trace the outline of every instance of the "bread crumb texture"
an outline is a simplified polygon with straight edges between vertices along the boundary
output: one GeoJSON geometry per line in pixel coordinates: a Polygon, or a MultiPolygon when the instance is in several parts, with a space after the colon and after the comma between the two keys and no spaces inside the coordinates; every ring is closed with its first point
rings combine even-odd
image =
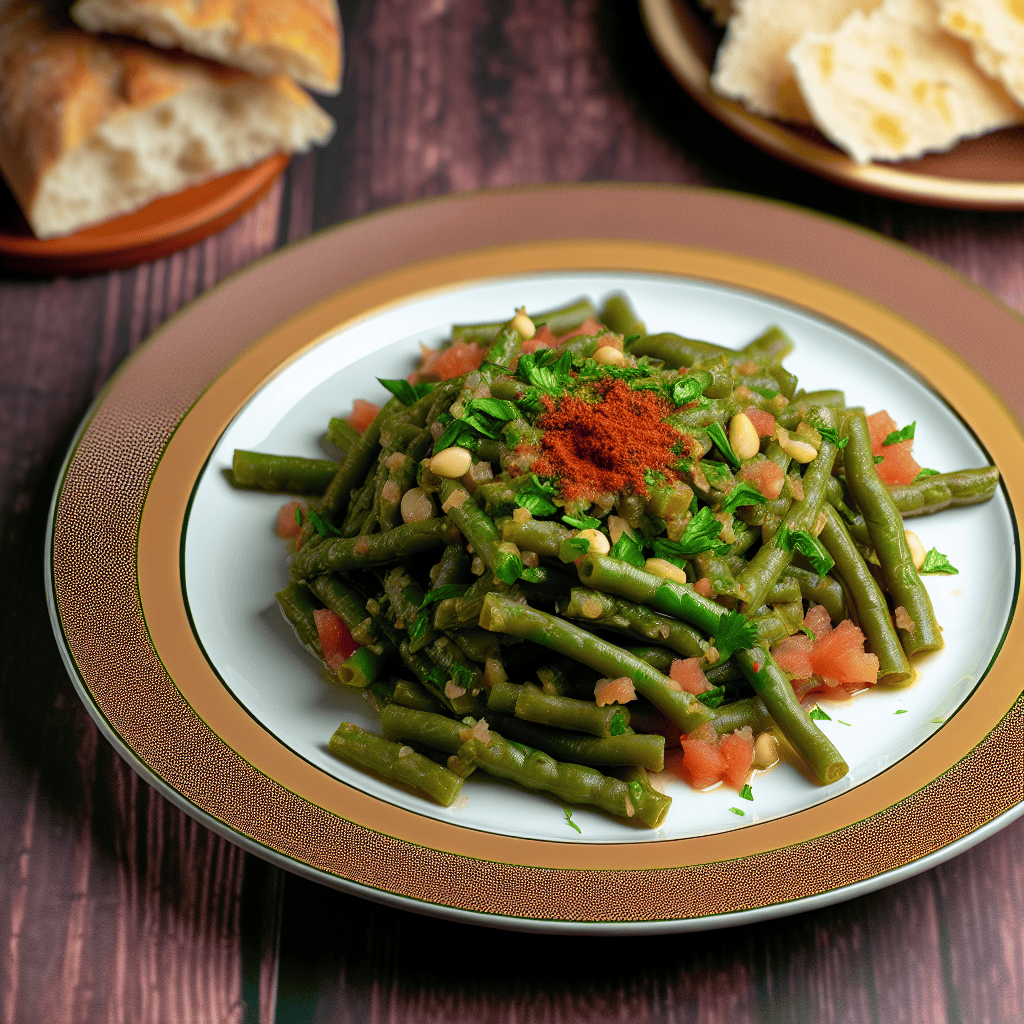
{"type": "Polygon", "coordinates": [[[898,160],[949,149],[960,140],[1022,121],[1022,112],[1001,87],[982,74],[972,62],[968,48],[940,28],[935,0],[887,0],[869,15],[854,11],[835,31],[804,33],[788,53],[800,90],[819,129],[857,161],[898,160]]]}
{"type": "Polygon", "coordinates": [[[976,63],[985,73],[1000,81],[1017,102],[1024,104],[1024,0],[939,0],[939,22],[947,31],[969,42],[976,63]]]}
{"type": "Polygon", "coordinates": [[[799,123],[811,123],[812,117],[794,77],[793,67],[787,58],[789,50],[804,33],[832,31],[853,13],[868,12],[878,6],[880,0],[734,0],[732,17],[717,55],[711,81],[712,87],[720,93],[740,101],[753,113],[799,123]]]}
{"type": "Polygon", "coordinates": [[[178,48],[262,75],[284,74],[315,91],[330,93],[339,92],[341,67],[341,29],[336,0],[142,0],[78,0],[71,8],[72,19],[88,31],[122,33],[140,38],[162,48],[178,48]]]}
{"type": "Polygon", "coordinates": [[[163,53],[143,44],[95,37],[73,26],[59,6],[15,0],[0,0],[0,168],[38,238],[61,236],[137,208],[160,196],[258,161],[274,153],[301,151],[329,139],[334,123],[305,92],[285,76],[262,78],[180,53],[163,53]]]}

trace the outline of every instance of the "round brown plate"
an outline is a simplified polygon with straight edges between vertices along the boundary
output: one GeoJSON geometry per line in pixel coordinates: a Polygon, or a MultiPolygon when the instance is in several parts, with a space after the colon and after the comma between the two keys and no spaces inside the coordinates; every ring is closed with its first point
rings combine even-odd
{"type": "MultiPolygon", "coordinates": [[[[628,185],[577,185],[485,192],[413,204],[347,223],[261,260],[184,309],[126,361],[83,422],[58,483],[48,533],[47,580],[54,633],[79,695],[104,734],[147,781],[201,822],[281,867],[361,896],[441,916],[505,927],[562,932],[652,932],[715,927],[796,912],[881,887],[956,854],[1024,812],[1024,704],[1018,667],[1024,646],[1024,620],[1014,614],[1021,574],[1015,508],[1024,507],[1024,436],[979,371],[1018,394],[1023,326],[1016,316],[948,270],[876,235],[778,204],[702,190],[628,185]],[[396,377],[398,348],[458,316],[468,295],[531,289],[577,287],[582,275],[595,275],[601,288],[658,288],[672,300],[672,316],[695,326],[702,295],[758,305],[813,323],[863,354],[850,368],[881,390],[901,375],[951,423],[950,437],[1000,468],[1004,486],[991,504],[993,529],[959,525],[964,537],[985,547],[985,562],[966,560],[956,586],[967,610],[988,609],[984,641],[949,642],[949,650],[986,652],[975,670],[952,676],[961,695],[924,716],[927,729],[881,769],[824,793],[792,775],[801,800],[789,813],[742,821],[707,793],[697,833],[644,833],[579,812],[585,833],[570,831],[556,802],[504,789],[523,804],[496,827],[480,816],[494,806],[485,781],[470,779],[469,806],[435,811],[329,758],[326,733],[349,716],[348,697],[291,660],[302,653],[289,633],[279,650],[288,664],[276,670],[278,613],[263,570],[288,571],[269,525],[281,499],[232,490],[222,478],[222,448],[243,439],[255,447],[287,421],[309,440],[379,376],[396,377]],[[242,549],[225,572],[216,566],[236,545],[242,549]],[[311,415],[309,397],[332,411],[311,415]]],[[[906,691],[908,713],[887,706],[886,722],[909,722],[928,690],[906,691]]],[[[838,341],[814,347],[831,371],[837,363],[838,341]]],[[[956,615],[945,618],[951,639],[959,626],[956,615]]]]}
{"type": "Polygon", "coordinates": [[[722,30],[715,29],[691,0],[639,0],[647,31],[663,60],[686,91],[720,121],[763,150],[811,173],[865,192],[916,203],[946,207],[1013,210],[1024,209],[1024,126],[1006,129],[960,143],[952,151],[894,164],[859,165],[812,128],[796,126],[754,115],[737,102],[716,94],[708,84],[722,30]]]}
{"type": "Polygon", "coordinates": [[[43,275],[69,275],[97,273],[129,267],[181,250],[227,227],[262,199],[284,171],[290,159],[286,154],[274,154],[259,163],[155,200],[143,208],[64,237],[45,240],[35,238],[12,195],[0,184],[0,270],[43,275]]]}

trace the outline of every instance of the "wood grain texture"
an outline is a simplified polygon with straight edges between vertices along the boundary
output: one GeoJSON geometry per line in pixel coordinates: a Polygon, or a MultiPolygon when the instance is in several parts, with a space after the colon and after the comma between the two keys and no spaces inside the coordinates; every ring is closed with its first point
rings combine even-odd
{"type": "Polygon", "coordinates": [[[950,863],[852,902],[749,928],[637,941],[530,937],[439,922],[358,900],[276,871],[200,826],[138,779],[99,734],[76,698],[50,632],[40,575],[47,502],[65,449],[81,416],[120,363],[183,304],[272,249],[342,220],[398,203],[487,186],[606,179],[702,184],[799,204],[885,233],[953,266],[1018,310],[1024,310],[1024,217],[919,208],[846,191],[779,164],[732,135],[685,97],[653,52],[630,0],[363,0],[342,5],[348,57],[342,94],[324,101],[339,127],[329,148],[296,159],[264,203],[226,231],[184,252],[132,270],[74,280],[0,280],[0,814],[1,1022],[198,1021],[504,1022],[619,1021],[713,1024],[1018,1024],[1024,1017],[1024,824],[1020,821],[950,863]]]}

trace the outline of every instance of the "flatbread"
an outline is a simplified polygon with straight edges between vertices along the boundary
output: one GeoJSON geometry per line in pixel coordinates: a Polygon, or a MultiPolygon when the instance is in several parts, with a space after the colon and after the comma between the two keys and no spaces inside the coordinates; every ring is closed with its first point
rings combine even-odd
{"type": "Polygon", "coordinates": [[[1024,2],[1020,0],[939,0],[939,20],[944,29],[969,42],[977,66],[990,76],[1000,81],[1018,103],[1024,104],[1024,2]]]}

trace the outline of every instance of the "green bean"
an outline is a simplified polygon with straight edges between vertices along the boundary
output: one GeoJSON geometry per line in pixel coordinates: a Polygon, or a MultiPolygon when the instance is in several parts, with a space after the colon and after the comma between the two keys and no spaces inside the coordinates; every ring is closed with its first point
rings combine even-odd
{"type": "Polygon", "coordinates": [[[687,338],[671,333],[666,332],[653,335],[647,335],[636,340],[630,347],[630,353],[635,356],[648,356],[660,360],[667,366],[673,368],[690,367],[699,360],[721,354],[733,357],[737,354],[732,350],[707,342],[687,338]]]}
{"type": "Polygon", "coordinates": [[[575,531],[557,522],[532,519],[520,522],[508,517],[502,519],[500,523],[501,538],[506,542],[514,544],[520,549],[551,557],[558,557],[561,544],[575,536],[575,531]]]}
{"type": "Polygon", "coordinates": [[[759,645],[750,649],[738,651],[734,656],[752,686],[781,732],[814,772],[822,783],[829,784],[837,781],[848,773],[848,766],[835,746],[817,727],[800,704],[787,677],[780,669],[766,647],[759,645]]]}
{"type": "Polygon", "coordinates": [[[350,632],[355,630],[367,618],[366,601],[364,597],[333,573],[309,579],[306,584],[325,606],[338,615],[350,632]]]}
{"type": "Polygon", "coordinates": [[[776,420],[779,425],[789,429],[795,429],[804,418],[815,409],[827,407],[837,411],[845,409],[845,393],[840,390],[827,389],[806,393],[798,393],[790,403],[776,415],[776,420]]]}
{"type": "Polygon", "coordinates": [[[565,731],[528,720],[498,713],[491,716],[489,722],[503,737],[542,751],[561,761],[594,766],[623,766],[638,765],[656,773],[664,770],[665,737],[660,735],[631,733],[602,738],[565,731]]]}
{"type": "Polygon", "coordinates": [[[443,705],[448,712],[457,715],[464,715],[477,710],[478,700],[467,691],[460,693],[453,693],[448,685],[451,680],[449,674],[421,652],[410,651],[408,642],[403,641],[398,646],[400,656],[404,664],[414,675],[419,683],[443,705]]]}
{"type": "MultiPolygon", "coordinates": [[[[529,789],[546,792],[571,805],[591,805],[622,818],[632,819],[656,829],[663,821],[669,807],[663,795],[642,793],[641,788],[608,776],[582,765],[561,763],[541,751],[522,747],[491,731],[487,742],[481,740],[477,749],[477,766],[489,774],[515,782],[529,789]]],[[[471,727],[440,716],[390,705],[382,713],[382,724],[385,736],[425,745],[455,755],[471,733],[471,727]]]]}
{"type": "Polygon", "coordinates": [[[384,674],[392,659],[390,651],[378,652],[367,646],[361,646],[348,657],[337,669],[337,679],[344,685],[355,688],[366,688],[384,674]]]}
{"type": "Polygon", "coordinates": [[[709,644],[699,633],[687,624],[652,611],[642,605],[586,588],[577,587],[572,589],[569,600],[558,604],[558,613],[570,619],[582,619],[594,626],[635,637],[640,637],[656,641],[686,657],[704,657],[709,644]]]}
{"type": "Polygon", "coordinates": [[[492,685],[487,701],[488,709],[513,714],[523,685],[504,680],[499,680],[492,685]]]}
{"type": "Polygon", "coordinates": [[[745,698],[722,705],[715,709],[710,723],[714,728],[718,736],[723,736],[748,726],[756,734],[771,728],[774,723],[766,708],[763,700],[759,696],[745,698]]]}
{"type": "Polygon", "coordinates": [[[296,630],[302,642],[312,650],[318,657],[322,657],[322,649],[313,613],[315,606],[306,587],[300,583],[292,583],[279,592],[275,596],[286,617],[296,630]]]}
{"type": "Polygon", "coordinates": [[[521,575],[523,566],[515,546],[503,541],[495,525],[484,512],[480,510],[466,488],[456,480],[442,479],[439,490],[443,503],[443,508],[490,571],[504,584],[513,584],[521,575]]]}
{"type": "Polygon", "coordinates": [[[329,422],[326,434],[326,438],[344,457],[359,439],[360,433],[348,420],[338,417],[332,417],[329,422]]]}
{"type": "Polygon", "coordinates": [[[683,620],[713,636],[721,621],[724,611],[720,605],[695,593],[690,586],[656,576],[620,560],[590,553],[581,560],[577,568],[581,582],[597,590],[625,598],[636,603],[649,605],[658,610],[683,620]]]}
{"type": "MultiPolygon", "coordinates": [[[[803,477],[804,498],[793,502],[783,521],[783,526],[792,533],[800,532],[809,533],[814,529],[823,506],[826,486],[831,474],[837,452],[836,446],[824,439],[816,458],[808,464],[803,477]]],[[[775,533],[757,552],[737,579],[744,602],[742,606],[743,610],[759,608],[764,602],[769,592],[792,560],[792,551],[781,544],[779,534],[775,533]]],[[[835,421],[831,410],[823,408],[816,411],[818,419],[826,426],[833,426],[835,421]]]]}
{"type": "Polygon", "coordinates": [[[894,502],[904,518],[935,513],[949,507],[958,507],[985,502],[993,496],[998,485],[1000,475],[997,467],[990,466],[977,469],[965,469],[949,473],[927,476],[904,485],[887,485],[894,502]]]}
{"type": "Polygon", "coordinates": [[[843,417],[842,433],[848,440],[844,454],[846,481],[865,519],[885,579],[888,592],[895,606],[903,608],[909,617],[911,628],[900,628],[897,616],[897,629],[901,645],[909,658],[918,653],[939,649],[942,645],[941,634],[928,593],[913,563],[906,539],[902,517],[884,483],[879,479],[875,468],[867,422],[862,413],[850,413],[843,417]]]}
{"type": "Polygon", "coordinates": [[[458,533],[455,525],[447,517],[402,525],[384,533],[347,538],[337,537],[325,540],[320,544],[300,550],[291,557],[290,567],[294,578],[304,579],[336,571],[344,571],[385,564],[450,543],[458,533]]]}
{"type": "Polygon", "coordinates": [[[375,773],[386,780],[399,783],[432,799],[444,806],[451,806],[463,786],[463,779],[401,743],[393,742],[366,731],[351,723],[342,723],[329,741],[330,751],[346,762],[375,773]]]}
{"type": "Polygon", "coordinates": [[[799,586],[801,598],[809,602],[822,605],[828,613],[831,621],[837,623],[848,616],[847,607],[843,589],[837,581],[827,576],[822,576],[812,571],[791,565],[785,569],[781,578],[795,581],[799,586]]]}
{"type": "Polygon", "coordinates": [[[599,707],[593,700],[588,701],[566,696],[558,696],[544,693],[541,688],[531,683],[524,683],[520,688],[514,713],[517,718],[570,731],[586,733],[603,738],[622,733],[629,724],[629,712],[627,708],[611,704],[599,707]]]}
{"type": "Polygon", "coordinates": [[[758,362],[767,362],[778,363],[793,350],[794,344],[784,330],[777,326],[773,325],[741,349],[739,354],[747,359],[758,362]]]}
{"type": "Polygon", "coordinates": [[[330,483],[338,469],[338,463],[327,460],[261,453],[236,449],[233,456],[231,482],[238,487],[262,489],[271,492],[311,495],[321,495],[330,483]]]}
{"type": "Polygon", "coordinates": [[[431,587],[437,589],[448,585],[469,583],[471,579],[470,572],[471,557],[462,543],[454,543],[446,546],[439,560],[431,570],[429,575],[431,587]]]}
{"type": "Polygon", "coordinates": [[[429,711],[437,713],[443,711],[442,705],[423,687],[419,684],[406,679],[395,679],[391,696],[391,700],[403,706],[419,710],[429,711]]]}
{"type": "MultiPolygon", "coordinates": [[[[536,326],[547,325],[556,337],[580,326],[589,318],[596,315],[596,310],[590,299],[583,298],[560,308],[542,313],[528,314],[536,326]]],[[[489,323],[485,324],[461,324],[452,326],[451,341],[473,342],[479,344],[490,344],[503,325],[502,323],[489,323]]]]}
{"type": "Polygon", "coordinates": [[[857,621],[867,640],[869,649],[879,660],[878,682],[890,685],[907,685],[913,681],[914,673],[893,626],[885,598],[847,531],[838,513],[831,506],[825,505],[826,523],[819,537],[835,563],[835,570],[842,578],[851,596],[856,609],[857,621]]]}
{"type": "Polygon", "coordinates": [[[637,315],[626,295],[622,293],[615,293],[606,298],[598,317],[599,321],[611,331],[626,337],[646,334],[646,328],[644,323],[637,315]]]}
{"type": "Polygon", "coordinates": [[[479,624],[484,628],[532,641],[589,666],[609,678],[630,677],[637,692],[642,694],[679,725],[684,732],[691,732],[710,716],[708,710],[694,695],[675,689],[677,684],[629,652],[610,644],[555,616],[514,602],[506,596],[492,593],[485,598],[479,624]]]}
{"type": "Polygon", "coordinates": [[[485,357],[485,362],[498,366],[509,367],[520,354],[524,340],[522,335],[510,322],[502,325],[491,344],[485,357]]]}

